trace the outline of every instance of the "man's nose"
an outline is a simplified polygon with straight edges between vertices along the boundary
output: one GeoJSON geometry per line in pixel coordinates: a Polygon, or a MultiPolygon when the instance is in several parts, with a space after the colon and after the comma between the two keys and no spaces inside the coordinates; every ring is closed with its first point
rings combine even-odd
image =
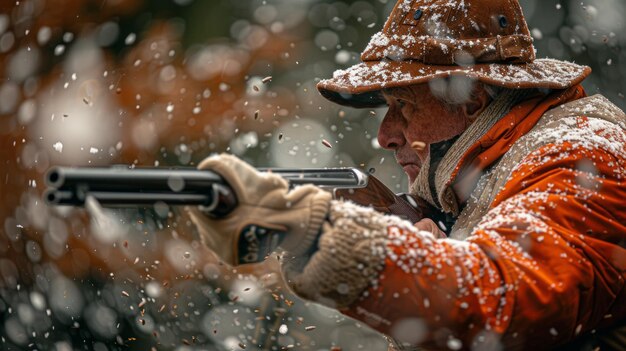
{"type": "Polygon", "coordinates": [[[406,141],[403,131],[406,126],[404,125],[402,117],[394,108],[390,108],[386,114],[379,128],[377,137],[380,145],[382,147],[389,150],[394,150],[405,145],[406,141]]]}

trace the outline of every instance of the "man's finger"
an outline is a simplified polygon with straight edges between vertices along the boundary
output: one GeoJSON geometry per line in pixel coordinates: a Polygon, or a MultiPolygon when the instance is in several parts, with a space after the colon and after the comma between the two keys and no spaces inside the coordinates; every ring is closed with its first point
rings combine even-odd
{"type": "Polygon", "coordinates": [[[425,218],[414,224],[414,225],[418,230],[425,231],[432,233],[437,239],[446,238],[446,234],[442,232],[436,224],[431,219],[425,218]]]}

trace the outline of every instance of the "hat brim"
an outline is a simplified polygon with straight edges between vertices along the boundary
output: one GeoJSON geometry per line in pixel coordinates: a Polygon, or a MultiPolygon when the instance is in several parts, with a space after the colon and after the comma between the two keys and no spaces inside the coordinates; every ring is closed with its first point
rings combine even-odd
{"type": "Polygon", "coordinates": [[[336,71],[333,78],[320,81],[317,86],[322,96],[338,104],[359,108],[368,108],[381,106],[386,104],[381,92],[384,89],[413,85],[427,82],[436,78],[456,76],[465,76],[487,84],[514,89],[544,88],[549,89],[565,89],[580,83],[591,73],[591,68],[564,61],[549,59],[536,59],[532,63],[522,64],[478,64],[470,66],[443,66],[429,65],[416,61],[367,61],[353,66],[345,70],[336,71]]]}

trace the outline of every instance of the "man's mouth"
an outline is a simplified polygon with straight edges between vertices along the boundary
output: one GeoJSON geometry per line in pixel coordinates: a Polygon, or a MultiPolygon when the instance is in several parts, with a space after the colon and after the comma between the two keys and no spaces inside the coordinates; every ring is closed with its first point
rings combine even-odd
{"type": "Polygon", "coordinates": [[[403,170],[407,175],[409,179],[409,185],[413,184],[419,173],[422,166],[422,160],[420,155],[416,154],[414,150],[407,148],[403,148],[401,149],[397,149],[394,154],[396,161],[403,169],[403,170]]]}

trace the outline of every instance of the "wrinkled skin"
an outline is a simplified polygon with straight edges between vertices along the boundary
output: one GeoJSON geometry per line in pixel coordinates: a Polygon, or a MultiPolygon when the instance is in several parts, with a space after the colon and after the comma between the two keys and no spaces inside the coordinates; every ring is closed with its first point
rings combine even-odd
{"type": "Polygon", "coordinates": [[[476,86],[469,100],[465,104],[452,106],[444,103],[432,93],[428,84],[422,84],[409,87],[387,90],[383,94],[389,107],[388,111],[382,122],[378,132],[378,139],[380,146],[394,152],[397,163],[401,165],[409,178],[409,183],[412,184],[415,180],[430,151],[430,144],[450,139],[462,133],[471,123],[486,107],[490,101],[490,97],[481,85],[476,86]],[[410,144],[419,141],[426,143],[426,148],[418,151],[413,149],[410,144]]]}

